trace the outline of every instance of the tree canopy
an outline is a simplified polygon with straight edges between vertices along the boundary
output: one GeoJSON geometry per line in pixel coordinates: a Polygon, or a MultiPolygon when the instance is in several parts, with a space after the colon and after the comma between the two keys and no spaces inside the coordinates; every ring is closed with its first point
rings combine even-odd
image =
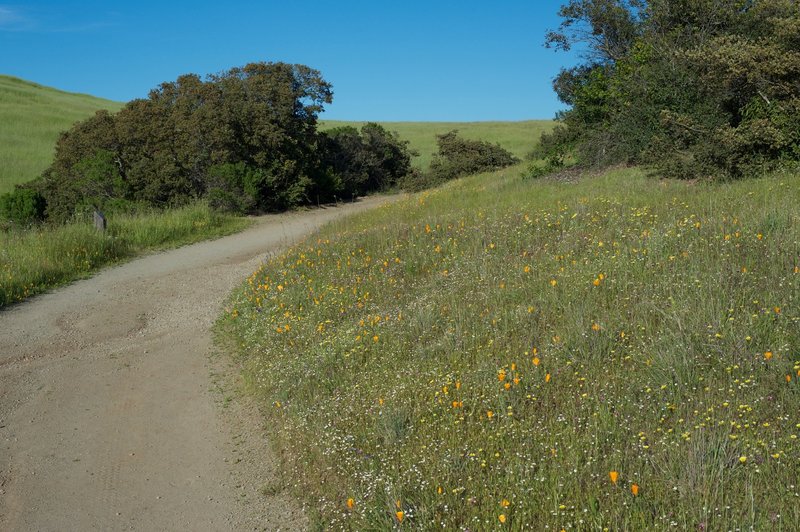
{"type": "Polygon", "coordinates": [[[410,170],[408,146],[375,123],[363,127],[356,144],[337,140],[338,132],[328,135],[317,131],[317,119],[325,104],[332,103],[332,87],[318,71],[303,65],[261,62],[235,68],[202,79],[191,73],[153,89],[145,99],[132,100],[116,115],[103,111],[76,125],[58,139],[54,161],[34,186],[46,200],[48,218],[59,222],[67,219],[83,207],[113,208],[134,205],[173,206],[204,197],[217,207],[245,212],[282,210],[306,202],[328,201],[338,197],[350,197],[388,186],[410,170]]]}
{"type": "Polygon", "coordinates": [[[572,151],[584,165],[629,162],[653,164],[666,175],[685,178],[738,177],[800,158],[800,4],[790,0],[570,0],[560,8],[561,26],[546,35],[546,45],[563,51],[577,46],[584,51],[582,64],[562,70],[553,83],[556,94],[570,109],[560,115],[562,125],[543,139],[543,148],[552,152],[572,151]]]}

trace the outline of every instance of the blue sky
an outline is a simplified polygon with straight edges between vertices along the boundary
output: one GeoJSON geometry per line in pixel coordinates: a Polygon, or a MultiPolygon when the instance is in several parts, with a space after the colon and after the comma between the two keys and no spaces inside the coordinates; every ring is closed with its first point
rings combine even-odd
{"type": "Polygon", "coordinates": [[[184,73],[208,74],[255,61],[280,61],[305,64],[320,71],[334,87],[334,101],[321,118],[353,120],[426,121],[515,120],[552,117],[561,106],[552,90],[551,81],[561,67],[576,62],[574,57],[543,48],[544,32],[559,25],[555,15],[561,0],[469,1],[316,1],[213,2],[202,0],[191,2],[30,1],[23,3],[0,2],[0,72],[72,92],[81,92],[120,101],[146,96],[149,90],[184,73]]]}

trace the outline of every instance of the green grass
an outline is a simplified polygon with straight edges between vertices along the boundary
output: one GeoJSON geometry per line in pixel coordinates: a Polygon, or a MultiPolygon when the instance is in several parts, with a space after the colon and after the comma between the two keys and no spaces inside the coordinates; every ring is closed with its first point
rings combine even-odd
{"type": "MultiPolygon", "coordinates": [[[[401,139],[410,141],[410,147],[420,154],[412,160],[412,165],[423,170],[428,168],[433,154],[437,152],[436,135],[446,133],[456,128],[464,138],[498,143],[518,157],[524,158],[538,141],[541,134],[552,129],[554,122],[549,120],[531,120],[511,122],[380,122],[388,131],[396,131],[401,139]]],[[[336,127],[348,125],[359,128],[366,122],[354,122],[322,120],[319,127],[322,131],[336,127]]]]}
{"type": "Polygon", "coordinates": [[[174,247],[228,234],[241,230],[249,224],[247,219],[214,213],[206,205],[199,204],[158,213],[111,216],[106,234],[99,233],[90,223],[74,223],[61,226],[37,228],[21,231],[0,232],[0,307],[17,302],[67,282],[86,277],[101,267],[150,251],[174,247]]]}
{"type": "Polygon", "coordinates": [[[793,173],[718,185],[660,181],[637,169],[617,170],[572,184],[524,179],[522,167],[468,178],[332,225],[262,266],[232,299],[219,327],[237,343],[250,388],[261,402],[289,483],[305,498],[319,529],[391,529],[402,512],[404,529],[661,530],[796,529],[800,519],[800,488],[798,479],[800,421],[800,175],[793,173]]]}
{"type": "Polygon", "coordinates": [[[52,161],[55,143],[60,132],[68,130],[74,123],[90,116],[99,109],[118,110],[123,104],[86,95],[69,93],[42,86],[16,78],[0,75],[0,194],[10,191],[14,185],[35,179],[52,161]]]}

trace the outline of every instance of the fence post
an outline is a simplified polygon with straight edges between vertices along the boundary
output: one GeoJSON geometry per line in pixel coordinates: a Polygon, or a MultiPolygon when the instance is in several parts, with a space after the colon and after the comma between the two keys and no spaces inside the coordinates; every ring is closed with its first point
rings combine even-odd
{"type": "Polygon", "coordinates": [[[102,232],[106,232],[107,223],[106,219],[102,212],[94,208],[93,221],[94,219],[94,225],[96,229],[102,232]]]}

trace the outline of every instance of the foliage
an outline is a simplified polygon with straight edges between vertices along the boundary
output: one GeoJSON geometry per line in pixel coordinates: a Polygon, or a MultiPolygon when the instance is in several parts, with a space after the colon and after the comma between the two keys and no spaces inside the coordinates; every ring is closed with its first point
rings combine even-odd
{"type": "Polygon", "coordinates": [[[416,154],[408,148],[408,142],[399,139],[397,133],[391,133],[377,123],[368,122],[362,126],[360,132],[353,126],[344,126],[327,130],[322,135],[324,142],[322,151],[324,166],[331,169],[334,175],[338,176],[339,180],[333,193],[340,196],[362,195],[370,191],[385,190],[395,185],[399,179],[411,172],[411,157],[416,154]]]}
{"type": "Polygon", "coordinates": [[[559,29],[548,34],[546,44],[564,50],[578,43],[586,49],[585,63],[562,71],[553,83],[557,94],[571,108],[560,116],[567,133],[545,139],[546,143],[556,141],[561,152],[573,151],[584,164],[601,165],[622,161],[652,163],[664,174],[677,177],[739,177],[800,159],[800,135],[797,128],[800,105],[800,52],[796,51],[800,33],[800,15],[797,4],[788,0],[720,1],[652,0],[571,0],[558,11],[563,20],[559,29]]]}
{"type": "MultiPolygon", "coordinates": [[[[438,150],[437,136],[457,129],[460,136],[466,139],[481,140],[495,144],[499,144],[516,156],[521,158],[525,157],[541,134],[552,129],[554,122],[550,120],[525,120],[519,121],[445,122],[378,122],[384,129],[398,133],[401,139],[409,141],[409,151],[419,155],[412,156],[411,166],[424,172],[428,170],[433,157],[438,150]]],[[[319,120],[319,130],[323,132],[332,129],[348,126],[359,128],[366,122],[319,120]]]]}
{"type": "Polygon", "coordinates": [[[212,207],[237,213],[281,211],[301,204],[361,195],[392,186],[411,169],[408,144],[376,123],[367,123],[359,131],[348,129],[317,132],[317,117],[323,104],[332,102],[332,89],[317,71],[303,65],[279,63],[253,63],[202,79],[195,75],[184,75],[151,91],[148,98],[129,102],[116,116],[103,111],[78,124],[59,138],[54,162],[36,185],[48,202],[47,216],[54,221],[68,220],[80,206],[132,203],[163,207],[181,205],[206,196],[212,207]]]}
{"type": "Polygon", "coordinates": [[[260,400],[285,469],[285,485],[294,486],[320,520],[319,529],[391,529],[402,511],[403,529],[490,530],[666,530],[791,529],[800,519],[796,467],[799,458],[800,360],[797,349],[800,344],[800,176],[796,173],[718,184],[653,181],[640,169],[625,169],[570,184],[520,179],[523,167],[466,178],[330,226],[258,268],[230,301],[221,322],[234,336],[251,390],[260,400]]]}
{"type": "Polygon", "coordinates": [[[207,198],[210,207],[215,210],[240,214],[244,214],[251,211],[255,208],[259,194],[259,185],[263,180],[263,173],[242,163],[233,164],[227,163],[210,167],[208,174],[208,183],[207,198]]]}
{"type": "Polygon", "coordinates": [[[423,190],[435,187],[442,184],[442,181],[435,178],[431,172],[424,172],[414,167],[411,171],[398,182],[398,188],[408,192],[419,192],[423,190]]]}
{"type": "Polygon", "coordinates": [[[108,195],[156,206],[181,205],[206,195],[210,189],[219,195],[219,177],[209,170],[225,164],[247,166],[250,180],[247,192],[255,195],[243,202],[265,210],[286,209],[302,202],[318,168],[316,118],[324,103],[330,103],[333,93],[318,71],[305,66],[280,63],[254,63],[210,76],[204,81],[195,75],[184,75],[151,91],[148,98],[131,101],[116,115],[100,112],[63,134],[57,143],[55,160],[38,185],[48,202],[48,217],[58,221],[68,220],[80,200],[99,202],[108,195]]]}
{"type": "Polygon", "coordinates": [[[13,191],[0,195],[0,222],[10,222],[22,226],[26,226],[44,219],[45,205],[45,200],[39,193],[31,189],[18,187],[13,191]]]}
{"type": "Polygon", "coordinates": [[[430,173],[434,182],[442,182],[462,176],[503,168],[520,162],[520,160],[500,145],[478,140],[470,140],[459,137],[457,129],[441,135],[437,135],[438,151],[431,162],[430,173]]]}

